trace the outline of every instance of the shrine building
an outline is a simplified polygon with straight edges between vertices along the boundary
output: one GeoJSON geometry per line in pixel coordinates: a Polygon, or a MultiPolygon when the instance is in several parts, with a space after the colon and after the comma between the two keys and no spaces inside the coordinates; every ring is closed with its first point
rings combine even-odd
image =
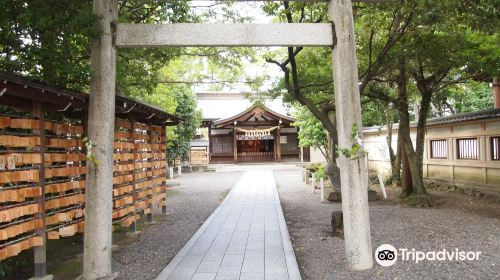
{"type": "Polygon", "coordinates": [[[198,165],[205,163],[246,163],[269,162],[305,162],[310,161],[309,148],[300,148],[298,138],[298,128],[293,126],[295,119],[290,116],[281,100],[265,100],[252,102],[248,100],[248,96],[236,93],[197,93],[198,107],[202,110],[203,118],[202,127],[198,130],[197,137],[191,142],[191,164],[198,165]],[[218,105],[212,104],[216,99],[218,105]],[[206,160],[203,159],[206,154],[206,160]]]}

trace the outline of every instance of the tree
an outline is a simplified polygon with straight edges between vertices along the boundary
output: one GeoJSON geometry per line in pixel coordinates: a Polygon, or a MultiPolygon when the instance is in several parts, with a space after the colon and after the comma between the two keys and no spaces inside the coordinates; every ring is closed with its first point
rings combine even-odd
{"type": "Polygon", "coordinates": [[[176,99],[178,104],[175,111],[175,115],[182,119],[182,122],[175,126],[173,138],[169,140],[169,145],[167,146],[168,152],[167,156],[170,163],[175,159],[179,157],[183,160],[188,160],[190,149],[190,141],[194,138],[196,131],[201,125],[202,116],[201,111],[198,110],[195,96],[184,86],[177,89],[179,91],[174,91],[176,99]]]}
{"type": "MultiPolygon", "coordinates": [[[[336,190],[340,190],[340,171],[335,160],[336,156],[337,131],[335,125],[333,91],[331,59],[326,61],[325,57],[331,57],[330,50],[326,48],[316,49],[305,49],[301,47],[288,47],[285,57],[281,62],[274,58],[277,54],[267,54],[266,62],[277,65],[284,75],[283,80],[270,93],[274,95],[284,95],[285,102],[301,105],[308,109],[312,115],[320,122],[328,134],[328,149],[324,154],[328,156],[327,165],[325,172],[336,190]]],[[[320,4],[291,3],[284,1],[282,5],[276,2],[266,3],[263,8],[265,12],[289,23],[320,22],[327,20],[325,6],[320,4]]]]}
{"type": "MultiPolygon", "coordinates": [[[[498,69],[499,61],[493,42],[498,42],[498,35],[472,29],[472,21],[477,20],[479,14],[463,13],[459,12],[467,5],[459,1],[443,1],[439,2],[419,1],[402,1],[389,8],[395,11],[391,19],[386,20],[394,22],[395,17],[402,17],[395,22],[405,22],[404,32],[398,32],[399,39],[387,50],[378,73],[367,80],[365,96],[394,104],[398,109],[400,121],[399,130],[412,175],[413,185],[412,194],[421,195],[426,194],[423,182],[422,164],[426,121],[430,113],[432,100],[439,92],[443,92],[446,88],[470,79],[484,79],[494,74],[498,69]],[[410,107],[414,95],[420,104],[417,123],[417,140],[414,147],[409,135],[410,107]],[[397,95],[380,89],[392,85],[397,85],[398,91],[397,95]]],[[[372,52],[384,44],[376,42],[382,37],[378,36],[376,31],[360,33],[369,47],[364,49],[361,53],[368,57],[368,73],[372,73],[370,65],[377,65],[377,62],[371,63],[372,52]]],[[[361,18],[379,18],[379,14],[369,10],[360,10],[361,18]]],[[[492,6],[489,1],[482,1],[480,10],[484,10],[489,17],[492,6]]],[[[379,24],[374,27],[384,26],[388,24],[379,24]]]]}
{"type": "MultiPolygon", "coordinates": [[[[11,1],[1,0],[0,6],[0,68],[56,86],[69,88],[77,90],[88,91],[88,82],[90,78],[90,39],[97,36],[99,31],[93,30],[92,25],[96,17],[92,13],[92,1],[67,1],[53,0],[11,1]]],[[[134,91],[149,91],[155,86],[154,73],[171,59],[181,54],[180,49],[128,49],[119,51],[117,57],[117,74],[119,90],[127,94],[134,91]]],[[[120,19],[133,23],[197,21],[197,17],[191,14],[189,7],[185,1],[151,1],[147,3],[136,0],[120,1],[120,19]]]]}
{"type": "Polygon", "coordinates": [[[432,115],[435,116],[444,116],[444,114],[450,114],[470,112],[485,110],[493,107],[492,90],[487,83],[472,81],[468,81],[468,82],[450,87],[442,91],[437,93],[433,101],[433,106],[435,109],[432,115]]]}
{"type": "Polygon", "coordinates": [[[328,133],[323,126],[305,107],[301,107],[297,106],[294,111],[294,116],[296,119],[294,126],[298,127],[298,137],[300,146],[305,147],[310,147],[318,149],[327,160],[330,157],[329,152],[328,133]]]}

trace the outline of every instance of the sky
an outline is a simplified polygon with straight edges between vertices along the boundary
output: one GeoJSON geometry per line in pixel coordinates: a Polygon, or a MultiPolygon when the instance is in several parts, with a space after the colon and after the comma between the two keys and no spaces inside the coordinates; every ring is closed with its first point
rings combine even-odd
{"type": "MultiPolygon", "coordinates": [[[[269,76],[269,78],[258,91],[266,91],[271,88],[273,83],[280,79],[282,73],[278,66],[267,63],[262,59],[257,62],[252,62],[242,59],[245,66],[246,74],[249,78],[261,76],[269,76]]],[[[261,6],[265,3],[258,1],[240,1],[232,4],[230,9],[238,12],[240,16],[251,18],[251,23],[256,23],[261,24],[273,22],[273,17],[268,16],[262,11],[261,6]]],[[[218,13],[222,14],[221,9],[226,3],[214,2],[216,1],[197,0],[199,1],[190,1],[190,5],[196,14],[201,15],[209,10],[218,13]]],[[[229,90],[233,92],[255,92],[249,86],[243,83],[234,83],[229,90]]],[[[206,92],[211,85],[195,84],[193,88],[195,92],[206,92]]],[[[279,48],[255,48],[259,55],[263,56],[266,52],[278,49],[279,48]]],[[[228,22],[224,18],[211,18],[210,22],[228,22]]],[[[242,81],[246,78],[242,77],[242,81]]]]}

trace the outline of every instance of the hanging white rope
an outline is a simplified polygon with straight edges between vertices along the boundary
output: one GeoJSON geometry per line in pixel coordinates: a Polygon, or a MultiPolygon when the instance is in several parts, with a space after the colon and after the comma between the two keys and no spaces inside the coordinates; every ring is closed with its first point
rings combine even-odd
{"type": "Polygon", "coordinates": [[[245,134],[245,138],[250,139],[254,139],[267,138],[271,136],[271,132],[279,128],[279,126],[275,126],[270,128],[264,129],[252,129],[254,130],[239,128],[240,127],[235,127],[235,130],[240,132],[244,132],[245,134]]]}

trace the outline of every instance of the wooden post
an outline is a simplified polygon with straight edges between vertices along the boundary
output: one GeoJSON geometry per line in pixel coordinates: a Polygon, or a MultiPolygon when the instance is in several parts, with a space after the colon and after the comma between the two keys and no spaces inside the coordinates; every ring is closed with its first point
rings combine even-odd
{"type": "MultiPolygon", "coordinates": [[[[152,224],[153,222],[153,203],[152,201],[154,196],[154,192],[151,196],[151,202],[148,206],[150,210],[150,212],[146,214],[146,219],[147,223],[152,224]]],[[[146,140],[146,143],[151,144],[152,142],[152,135],[153,137],[152,129],[151,125],[152,125],[151,121],[147,121],[147,130],[148,128],[147,135],[149,136],[149,140],[146,140]]],[[[151,184],[152,182],[150,178],[149,177],[148,180],[151,184]]],[[[150,158],[147,160],[151,162],[151,160],[154,158],[150,158]]],[[[153,152],[152,148],[151,150],[151,154],[153,152]]]]}
{"type": "Polygon", "coordinates": [[[280,133],[280,129],[279,126],[276,130],[276,147],[277,161],[280,162],[281,160],[281,150],[280,133]]]}
{"type": "Polygon", "coordinates": [[[133,171],[132,176],[133,184],[132,182],[133,190],[133,196],[132,194],[133,199],[134,211],[133,213],[134,217],[134,221],[130,224],[129,229],[129,231],[133,233],[137,232],[137,224],[135,220],[135,217],[137,213],[135,209],[136,203],[136,160],[137,150],[135,138],[136,123],[132,112],[130,112],[128,116],[128,119],[131,123],[131,132],[134,149],[133,152],[133,171]]]}
{"type": "MultiPolygon", "coordinates": [[[[167,150],[166,139],[166,126],[161,126],[160,135],[160,153],[164,152],[165,154],[165,162],[166,160],[166,156],[168,152],[167,150]],[[165,140],[163,144],[161,140],[164,132],[165,132],[165,140]],[[163,148],[164,150],[164,151],[162,150],[163,148]]],[[[166,199],[167,201],[167,185],[166,187],[167,178],[169,177],[168,173],[169,173],[168,161],[165,167],[165,182],[164,180],[165,186],[165,205],[162,206],[162,214],[167,214],[166,199]]]]}
{"type": "Polygon", "coordinates": [[[37,164],[32,167],[39,168],[39,185],[41,188],[41,196],[35,199],[39,206],[40,212],[34,216],[42,221],[42,226],[36,230],[36,234],[43,238],[43,245],[41,246],[34,247],[34,278],[31,279],[52,279],[53,275],[47,275],[47,266],[46,257],[47,241],[45,229],[45,163],[44,158],[46,137],[45,136],[45,124],[44,113],[42,105],[40,102],[33,102],[33,116],[39,119],[39,129],[32,132],[38,133],[40,138],[40,145],[34,147],[34,152],[39,152],[41,159],[41,164],[37,164]]]}
{"type": "Polygon", "coordinates": [[[494,104],[494,108],[500,108],[500,84],[498,80],[498,77],[494,77],[493,80],[492,87],[493,85],[493,92],[494,104]]]}
{"type": "MultiPolygon", "coordinates": [[[[351,0],[328,0],[328,12],[329,18],[334,23],[336,42],[332,54],[333,58],[334,86],[339,147],[344,148],[350,148],[357,141],[361,146],[360,152],[363,151],[362,142],[362,126],[360,96],[358,81],[358,71],[357,67],[354,25],[351,0]],[[351,135],[357,125],[358,139],[352,139],[351,135]]],[[[369,269],[373,267],[371,239],[368,203],[368,172],[362,155],[357,159],[348,158],[341,154],[339,161],[342,185],[341,189],[346,258],[348,268],[355,271],[369,269]]]]}
{"type": "Polygon", "coordinates": [[[209,142],[208,151],[208,156],[209,164],[211,160],[212,144],[212,138],[211,123],[208,123],[208,138],[209,142]]]}
{"type": "Polygon", "coordinates": [[[111,264],[112,244],[112,213],[113,203],[112,196],[114,123],[115,117],[116,58],[112,35],[112,23],[117,20],[118,5],[117,0],[93,0],[93,13],[95,17],[94,27],[95,35],[92,39],[91,46],[91,68],[89,112],[89,139],[94,146],[91,152],[96,161],[87,159],[85,221],[83,269],[83,279],[87,280],[102,279],[108,279],[113,277],[111,264]]]}
{"type": "Polygon", "coordinates": [[[233,128],[233,151],[234,163],[237,163],[238,162],[237,155],[237,145],[236,130],[237,129],[233,128]]]}

